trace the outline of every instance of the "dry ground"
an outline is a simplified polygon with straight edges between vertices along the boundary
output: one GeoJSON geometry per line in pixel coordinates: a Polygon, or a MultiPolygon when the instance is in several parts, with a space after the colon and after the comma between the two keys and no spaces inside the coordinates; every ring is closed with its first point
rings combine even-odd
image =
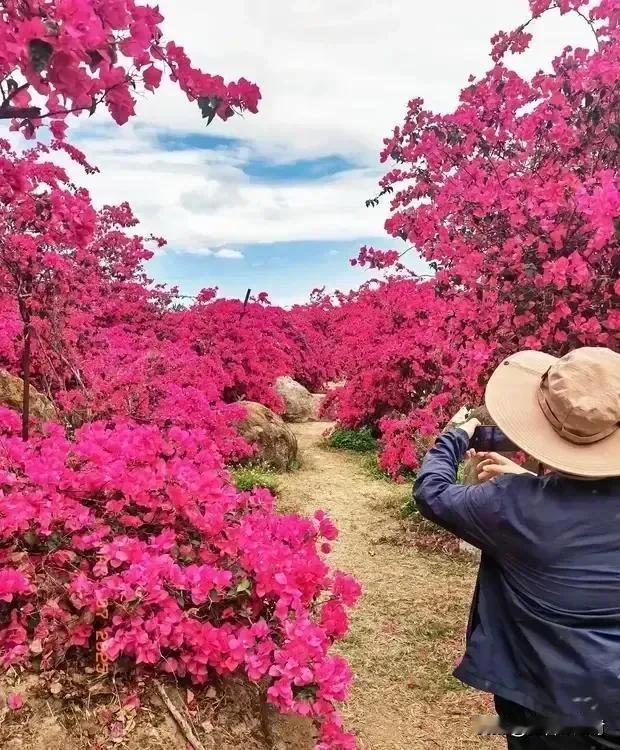
{"type": "MultiPolygon", "coordinates": [[[[191,750],[150,681],[142,688],[140,707],[126,705],[127,692],[120,680],[102,679],[73,670],[69,673],[61,672],[40,674],[20,673],[11,669],[0,678],[0,696],[13,692],[24,696],[24,705],[18,712],[0,708],[0,749],[8,750],[191,750]]],[[[263,750],[267,747],[261,702],[255,687],[236,680],[214,686],[196,697],[186,689],[168,685],[166,691],[171,701],[183,715],[205,750],[263,750]]]]}
{"type": "Polygon", "coordinates": [[[472,560],[419,551],[407,541],[398,514],[411,488],[371,477],[361,468],[359,457],[323,447],[322,434],[328,424],[308,423],[293,426],[301,446],[302,469],[283,478],[282,508],[308,513],[319,507],[329,512],[341,531],[332,556],[333,564],[359,578],[365,593],[352,618],[350,634],[340,649],[350,662],[357,678],[344,714],[348,725],[357,733],[361,750],[452,750],[502,747],[497,739],[478,738],[472,728],[472,717],[492,711],[488,697],[465,687],[451,676],[451,668],[461,652],[476,568],[472,560]]]}

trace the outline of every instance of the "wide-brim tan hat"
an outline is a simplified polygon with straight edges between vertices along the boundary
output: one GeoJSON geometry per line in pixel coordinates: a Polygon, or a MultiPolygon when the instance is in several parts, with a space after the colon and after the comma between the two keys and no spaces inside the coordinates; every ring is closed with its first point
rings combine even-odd
{"type": "Polygon", "coordinates": [[[545,465],[562,473],[580,477],[597,478],[620,476],[620,354],[604,348],[585,347],[560,358],[538,351],[528,350],[511,355],[495,370],[488,383],[485,395],[486,407],[500,429],[522,450],[545,465]]]}

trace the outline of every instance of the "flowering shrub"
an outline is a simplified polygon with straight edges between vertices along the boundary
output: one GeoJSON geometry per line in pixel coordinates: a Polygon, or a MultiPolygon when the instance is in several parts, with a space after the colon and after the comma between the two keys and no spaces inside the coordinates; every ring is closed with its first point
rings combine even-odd
{"type": "MultiPolygon", "coordinates": [[[[56,401],[64,424],[31,429],[25,397],[21,439],[16,415],[0,409],[0,665],[57,666],[61,661],[93,657],[95,642],[118,668],[147,668],[204,683],[212,676],[244,670],[250,680],[266,682],[268,699],[279,709],[311,717],[319,728],[318,750],[353,748],[354,740],[343,728],[334,703],[344,700],[352,675],[344,659],[330,654],[332,643],[348,631],[347,609],[359,598],[359,585],[343,573],[331,571],[318,550],[326,554],[338,531],[321,511],[312,519],[278,514],[267,489],[240,492],[232,485],[223,463],[251,455],[252,449],[237,433],[234,425],[246,415],[240,400],[256,398],[280,411],[284,406],[273,389],[277,375],[292,374],[312,387],[329,376],[320,315],[290,314],[270,306],[265,292],[244,303],[215,299],[214,290],[204,290],[190,309],[179,307],[175,291],[153,285],[143,271],[150,241],[163,246],[163,240],[128,233],[137,224],[127,203],[95,210],[86,191],[75,187],[62,169],[42,158],[52,150],[62,150],[91,173],[94,169],[79,150],[64,141],[70,115],[92,114],[103,104],[119,125],[134,115],[134,90],[156,90],[165,74],[198,106],[206,123],[245,110],[257,112],[259,89],[244,79],[231,84],[194,68],[182,47],[162,39],[160,11],[131,0],[45,0],[36,4],[12,0],[0,4],[0,117],[29,139],[47,122],[53,138],[19,155],[0,139],[0,363],[24,376],[26,394],[31,380],[56,401]]],[[[22,706],[18,696],[8,699],[11,709],[22,706]]]]}
{"type": "Polygon", "coordinates": [[[200,355],[220,364],[225,373],[223,384],[223,397],[227,402],[242,398],[261,402],[279,412],[283,411],[283,403],[274,389],[276,378],[281,375],[290,375],[313,390],[331,377],[333,371],[329,357],[325,355],[325,333],[315,325],[314,318],[256,301],[245,306],[237,300],[216,299],[206,304],[195,304],[187,311],[171,316],[169,323],[179,339],[183,338],[186,346],[200,355]]]}
{"type": "MultiPolygon", "coordinates": [[[[138,422],[204,428],[212,436],[214,447],[227,460],[237,460],[248,455],[248,446],[234,431],[234,423],[244,418],[243,400],[259,401],[278,412],[284,411],[284,404],[274,388],[278,375],[292,374],[313,387],[330,372],[328,363],[322,365],[319,353],[323,344],[321,336],[301,319],[293,326],[284,309],[252,303],[244,307],[239,301],[216,299],[184,309],[173,309],[174,296],[154,296],[134,280],[120,282],[103,279],[101,292],[84,296],[75,312],[67,320],[55,372],[63,377],[53,384],[52,393],[68,414],[88,414],[89,418],[108,419],[123,415],[138,422]]],[[[48,347],[37,355],[50,355],[48,347]]]]}
{"type": "Polygon", "coordinates": [[[356,603],[360,585],[343,573],[331,571],[316,550],[338,535],[330,519],[319,511],[312,520],[274,512],[272,496],[264,489],[240,493],[231,486],[218,458],[209,449],[205,431],[120,424],[113,428],[98,421],[80,428],[71,442],[58,425],[48,425],[27,444],[17,436],[18,418],[11,412],[0,410],[0,452],[2,499],[0,506],[0,663],[5,666],[39,660],[43,668],[54,666],[71,651],[92,659],[96,629],[106,629],[103,652],[118,665],[134,663],[203,683],[213,674],[226,675],[242,668],[251,680],[267,680],[269,700],[282,710],[310,716],[321,726],[322,748],[352,747],[333,705],[344,698],[352,675],[343,659],[328,653],[333,641],[347,632],[347,608],[356,603]]]}
{"type": "Polygon", "coordinates": [[[285,407],[273,388],[278,375],[292,374],[314,387],[329,375],[321,331],[299,314],[294,322],[282,309],[268,306],[265,294],[244,306],[238,301],[217,299],[205,290],[190,309],[175,308],[175,291],[153,286],[143,271],[143,262],[152,256],[149,243],[164,244],[162,239],[127,234],[137,223],[127,203],[95,212],[87,191],[73,188],[64,170],[44,160],[49,149],[41,145],[19,157],[5,141],[0,141],[0,294],[4,314],[0,339],[0,364],[12,371],[21,372],[26,350],[32,380],[64,409],[65,417],[74,424],[89,419],[127,417],[139,422],[205,428],[211,437],[212,449],[229,461],[246,457],[252,451],[233,428],[246,415],[238,400],[258,400],[280,412],[285,407]]]}
{"type": "Polygon", "coordinates": [[[592,31],[593,50],[566,48],[553,62],[552,70],[525,80],[504,64],[506,54],[525,52],[532,36],[525,26],[493,38],[494,67],[480,80],[471,79],[453,113],[438,115],[425,109],[420,98],[410,101],[405,120],[386,141],[381,160],[394,163],[380,183],[382,195],[392,195],[386,228],[391,235],[407,241],[422,255],[435,273],[429,280],[416,279],[394,252],[363,247],[356,262],[377,269],[391,267],[395,272],[382,284],[367,287],[345,299],[332,334],[340,349],[336,356],[347,386],[330,396],[341,422],[350,426],[380,423],[384,448],[381,464],[395,474],[403,467],[416,468],[426,440],[413,441],[413,435],[432,435],[463,402],[479,402],[488,373],[507,355],[522,348],[543,349],[557,356],[583,344],[618,348],[620,324],[620,184],[617,167],[620,142],[619,98],[620,44],[617,2],[530,0],[532,21],[555,8],[562,13],[579,12],[592,31]]]}

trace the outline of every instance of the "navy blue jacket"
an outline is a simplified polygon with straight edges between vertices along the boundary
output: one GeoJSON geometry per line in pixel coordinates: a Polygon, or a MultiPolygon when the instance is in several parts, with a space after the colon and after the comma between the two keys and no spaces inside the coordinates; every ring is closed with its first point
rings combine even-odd
{"type": "Polygon", "coordinates": [[[579,481],[555,474],[539,477],[531,475],[507,475],[478,485],[466,486],[455,484],[458,466],[468,446],[468,435],[458,428],[439,437],[425,459],[414,486],[414,496],[421,514],[482,550],[481,564],[468,628],[466,654],[453,674],[466,684],[493,693],[569,726],[594,726],[602,720],[609,732],[620,732],[620,478],[597,481],[579,481]]]}

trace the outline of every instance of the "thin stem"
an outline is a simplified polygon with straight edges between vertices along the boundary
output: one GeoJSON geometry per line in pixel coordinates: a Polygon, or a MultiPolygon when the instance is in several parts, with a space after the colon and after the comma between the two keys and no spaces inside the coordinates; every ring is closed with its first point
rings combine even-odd
{"type": "Polygon", "coordinates": [[[30,375],[31,353],[31,339],[32,327],[29,318],[24,324],[23,332],[24,334],[24,343],[22,364],[23,382],[22,422],[22,438],[26,443],[29,438],[30,400],[30,375]]]}
{"type": "MultiPolygon", "coordinates": [[[[94,100],[90,107],[82,106],[69,109],[63,109],[41,113],[40,108],[35,106],[24,108],[13,109],[4,107],[8,100],[0,107],[0,119],[17,119],[22,118],[26,120],[36,119],[41,120],[45,118],[54,117],[61,115],[65,116],[71,114],[88,111],[97,107],[105,101],[110,92],[129,81],[129,79],[125,79],[122,83],[118,83],[103,92],[98,99],[93,98],[94,100]]],[[[24,84],[21,89],[25,88],[29,84],[24,84]]]]}
{"type": "Polygon", "coordinates": [[[572,10],[585,21],[591,29],[596,41],[597,49],[600,50],[600,41],[595,27],[591,20],[581,11],[577,9],[572,10]]]}
{"type": "Polygon", "coordinates": [[[4,99],[0,107],[0,111],[5,110],[9,105],[12,99],[19,93],[27,88],[29,84],[26,82],[20,86],[16,86],[14,89],[10,90],[4,99]]]}

